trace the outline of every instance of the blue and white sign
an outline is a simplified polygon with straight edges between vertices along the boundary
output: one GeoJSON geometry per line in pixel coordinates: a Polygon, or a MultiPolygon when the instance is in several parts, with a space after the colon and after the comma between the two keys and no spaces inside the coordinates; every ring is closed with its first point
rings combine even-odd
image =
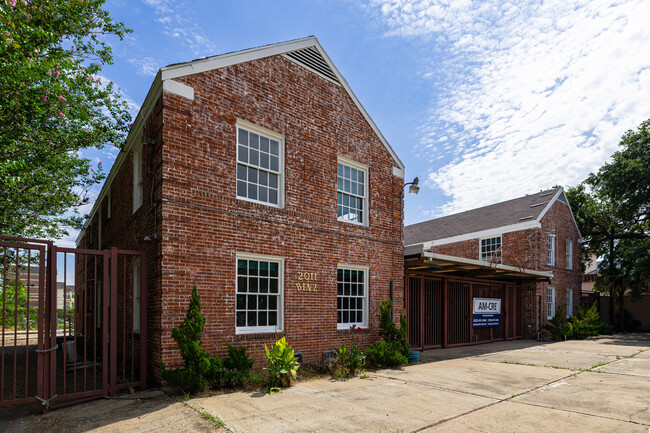
{"type": "Polygon", "coordinates": [[[501,299],[497,298],[473,298],[473,314],[472,327],[478,328],[479,327],[497,327],[500,325],[501,305],[501,299]]]}

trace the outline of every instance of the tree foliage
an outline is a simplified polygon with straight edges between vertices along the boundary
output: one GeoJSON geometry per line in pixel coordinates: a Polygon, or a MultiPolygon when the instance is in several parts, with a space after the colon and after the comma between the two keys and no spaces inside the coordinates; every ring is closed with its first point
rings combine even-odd
{"type": "Polygon", "coordinates": [[[623,296],[630,293],[635,301],[642,294],[650,292],[650,220],[648,216],[650,205],[650,119],[641,124],[636,131],[629,131],[624,134],[619,145],[621,149],[613,155],[612,160],[601,167],[597,173],[593,173],[581,184],[566,191],[582,235],[585,241],[583,251],[587,261],[592,254],[602,258],[595,286],[598,290],[619,298],[619,304],[623,305],[623,296]]]}
{"type": "Polygon", "coordinates": [[[67,217],[63,214],[85,203],[87,189],[104,177],[100,166],[93,168],[90,161],[80,156],[80,151],[89,148],[100,148],[106,144],[121,145],[128,128],[129,116],[127,106],[115,85],[98,75],[103,65],[112,63],[112,52],[107,40],[111,35],[122,39],[129,30],[121,23],[115,23],[103,8],[104,0],[0,0],[0,234],[10,235],[58,237],[65,233],[61,225],[77,225],[81,220],[78,216],[67,217]]]}

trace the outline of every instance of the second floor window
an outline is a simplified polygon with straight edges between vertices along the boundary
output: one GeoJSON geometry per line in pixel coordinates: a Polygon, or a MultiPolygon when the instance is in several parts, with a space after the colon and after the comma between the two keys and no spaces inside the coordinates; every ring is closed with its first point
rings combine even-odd
{"type": "Polygon", "coordinates": [[[567,239],[566,242],[566,269],[572,269],[573,267],[573,261],[572,240],[567,239]]]}
{"type": "Polygon", "coordinates": [[[555,234],[548,234],[547,237],[547,264],[553,266],[555,266],[555,234]]]}
{"type": "Polygon", "coordinates": [[[283,143],[281,137],[254,127],[239,123],[237,131],[237,197],[248,200],[280,207],[282,206],[283,174],[283,143]]]}
{"type": "Polygon", "coordinates": [[[486,262],[491,262],[493,257],[495,257],[495,262],[500,265],[501,261],[501,236],[496,237],[488,238],[480,240],[480,260],[486,262]]]}
{"type": "Polygon", "coordinates": [[[357,164],[339,159],[337,166],[337,216],[339,220],[344,221],[351,222],[367,226],[367,168],[357,164]]]}

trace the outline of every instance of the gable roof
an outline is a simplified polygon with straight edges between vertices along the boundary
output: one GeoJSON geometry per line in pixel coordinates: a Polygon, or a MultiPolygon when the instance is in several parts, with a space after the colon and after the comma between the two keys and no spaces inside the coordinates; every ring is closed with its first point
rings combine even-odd
{"type": "Polygon", "coordinates": [[[160,71],[163,82],[177,78],[273,56],[280,55],[293,62],[330,81],[343,87],[400,169],[404,170],[404,165],[377,127],[348,84],[326,53],[315,36],[314,36],[233,52],[163,67],[160,71]]]}
{"type": "Polygon", "coordinates": [[[354,103],[397,165],[397,169],[393,168],[393,174],[403,179],[405,166],[383,135],[326,53],[315,36],[310,36],[304,38],[237,51],[181,63],[169,65],[160,69],[157,73],[123,146],[105,181],[92,209],[85,223],[76,240],[78,244],[85,230],[95,214],[128,153],[134,145],[141,139],[144,125],[155,104],[164,89],[190,99],[194,99],[194,92],[192,88],[173,79],[273,56],[279,55],[344,88],[354,103]]]}
{"type": "Polygon", "coordinates": [[[405,227],[405,245],[411,245],[430,242],[434,244],[442,244],[526,229],[540,227],[540,221],[554,202],[558,200],[569,205],[562,187],[547,190],[506,201],[451,215],[411,225],[405,227]]]}

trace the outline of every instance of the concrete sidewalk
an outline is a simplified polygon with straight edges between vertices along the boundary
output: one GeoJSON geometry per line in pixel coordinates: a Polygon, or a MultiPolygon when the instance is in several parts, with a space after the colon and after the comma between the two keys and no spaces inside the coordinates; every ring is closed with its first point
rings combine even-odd
{"type": "Polygon", "coordinates": [[[420,363],[397,370],[383,370],[346,381],[318,380],[303,382],[270,396],[260,392],[239,392],[178,402],[156,389],[106,400],[101,400],[53,411],[46,415],[14,417],[9,408],[0,408],[0,431],[20,432],[45,431],[52,433],[98,431],[121,432],[227,432],[209,419],[210,415],[221,419],[229,430],[236,432],[510,432],[650,432],[650,334],[629,334],[582,341],[547,343],[522,340],[430,351],[422,354],[420,363]]]}
{"type": "Polygon", "coordinates": [[[603,432],[619,431],[648,433],[650,427],[650,334],[631,334],[584,341],[545,343],[514,341],[425,352],[422,357],[423,362],[397,370],[384,370],[347,381],[319,380],[300,384],[271,396],[260,393],[236,393],[191,400],[198,406],[223,420],[228,428],[236,432],[337,432],[458,431],[479,432],[520,431],[549,432],[568,431],[603,432]]]}

